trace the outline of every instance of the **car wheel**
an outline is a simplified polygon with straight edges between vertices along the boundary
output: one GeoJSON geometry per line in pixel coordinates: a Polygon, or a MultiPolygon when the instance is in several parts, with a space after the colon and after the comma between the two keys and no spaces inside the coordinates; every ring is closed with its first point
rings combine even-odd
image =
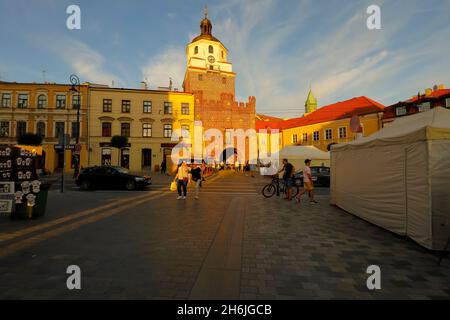
{"type": "Polygon", "coordinates": [[[136,189],[136,183],[134,181],[130,180],[126,183],[125,188],[127,189],[125,190],[131,191],[136,189]]]}
{"type": "Polygon", "coordinates": [[[91,183],[87,180],[83,180],[80,185],[80,188],[85,191],[89,190],[91,187],[91,183]]]}

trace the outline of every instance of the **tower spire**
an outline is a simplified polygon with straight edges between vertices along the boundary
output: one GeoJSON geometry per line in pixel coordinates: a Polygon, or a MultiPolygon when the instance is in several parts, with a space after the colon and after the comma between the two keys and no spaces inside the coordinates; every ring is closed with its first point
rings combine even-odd
{"type": "Polygon", "coordinates": [[[206,4],[204,8],[204,14],[206,20],[207,18],[208,12],[208,8],[206,4]]]}

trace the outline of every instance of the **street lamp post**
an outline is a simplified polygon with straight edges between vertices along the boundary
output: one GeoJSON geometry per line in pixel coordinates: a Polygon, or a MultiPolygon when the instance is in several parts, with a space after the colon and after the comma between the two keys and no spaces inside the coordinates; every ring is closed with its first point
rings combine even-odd
{"type": "Polygon", "coordinates": [[[81,150],[79,149],[80,129],[80,119],[81,97],[80,95],[81,91],[81,86],[80,81],[77,75],[73,74],[71,75],[70,76],[70,81],[72,85],[70,89],[71,92],[76,93],[77,93],[77,99],[76,106],[75,106],[77,110],[77,120],[76,145],[74,151],[77,152],[76,156],[75,157],[75,163],[74,178],[78,177],[80,166],[80,154],[78,154],[81,150]]]}

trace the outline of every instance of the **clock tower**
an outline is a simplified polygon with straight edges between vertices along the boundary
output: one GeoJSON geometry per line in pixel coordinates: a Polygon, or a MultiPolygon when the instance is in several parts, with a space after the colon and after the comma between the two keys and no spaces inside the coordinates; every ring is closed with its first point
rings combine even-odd
{"type": "Polygon", "coordinates": [[[220,100],[221,93],[228,93],[234,97],[235,93],[235,78],[236,74],[232,72],[232,64],[227,61],[228,50],[219,40],[212,35],[212,23],[207,17],[207,12],[205,8],[205,17],[200,23],[200,35],[194,38],[190,44],[186,47],[187,65],[187,69],[184,81],[184,90],[190,92],[194,92],[199,90],[203,90],[203,98],[209,100],[220,100]]]}
{"type": "Polygon", "coordinates": [[[204,17],[200,22],[200,34],[193,39],[186,47],[187,66],[183,84],[184,91],[194,93],[194,100],[195,120],[202,121],[204,129],[214,128],[225,131],[227,129],[255,129],[255,97],[249,97],[247,102],[239,102],[235,101],[235,83],[236,73],[233,72],[232,65],[228,60],[228,51],[222,42],[213,36],[212,31],[212,24],[207,15],[206,7],[204,17]]]}

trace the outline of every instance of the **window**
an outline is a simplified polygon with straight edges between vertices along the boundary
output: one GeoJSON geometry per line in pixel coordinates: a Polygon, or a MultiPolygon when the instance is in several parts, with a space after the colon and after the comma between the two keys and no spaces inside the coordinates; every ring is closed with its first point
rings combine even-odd
{"type": "Polygon", "coordinates": [[[172,125],[170,124],[164,124],[164,131],[163,133],[165,138],[170,138],[172,135],[172,125]]]}
{"type": "Polygon", "coordinates": [[[164,102],[164,114],[172,114],[172,103],[170,102],[164,102]]]}
{"type": "Polygon", "coordinates": [[[9,122],[7,121],[1,121],[0,124],[0,137],[8,137],[9,135],[9,122]]]}
{"type": "Polygon", "coordinates": [[[46,130],[46,126],[44,122],[38,122],[36,128],[36,134],[42,137],[45,137],[46,133],[45,128],[46,130]]]}
{"type": "Polygon", "coordinates": [[[198,76],[198,80],[201,81],[203,80],[203,75],[199,74],[198,76]]]}
{"type": "Polygon", "coordinates": [[[66,96],[64,95],[57,95],[56,98],[56,108],[59,109],[64,109],[66,106],[66,96]]]}
{"type": "Polygon", "coordinates": [[[122,113],[130,113],[131,108],[131,104],[130,100],[122,100],[122,113]]]}
{"type": "Polygon", "coordinates": [[[5,108],[11,107],[11,94],[9,93],[3,93],[2,96],[2,102],[1,106],[5,108]]]}
{"type": "Polygon", "coordinates": [[[226,84],[226,79],[224,76],[222,79],[222,84],[226,84]]]}
{"type": "Polygon", "coordinates": [[[208,52],[212,54],[213,52],[214,54],[214,50],[212,45],[209,45],[208,50],[208,52]]]}
{"type": "Polygon", "coordinates": [[[122,123],[121,126],[121,135],[125,137],[130,137],[130,123],[122,123]]]}
{"type": "Polygon", "coordinates": [[[198,54],[198,46],[195,46],[194,50],[194,54],[198,54]]]}
{"type": "Polygon", "coordinates": [[[145,137],[151,137],[152,135],[152,124],[148,123],[143,123],[142,128],[142,136],[145,137]]]}
{"type": "Polygon", "coordinates": [[[39,109],[43,109],[47,107],[47,97],[43,94],[42,94],[38,96],[37,104],[37,108],[39,109]]]}
{"type": "Polygon", "coordinates": [[[55,137],[57,138],[61,137],[60,136],[65,134],[65,123],[63,122],[56,122],[55,125],[55,137]]]}
{"type": "Polygon", "coordinates": [[[332,140],[333,136],[332,138],[332,129],[326,129],[325,132],[325,139],[328,140],[332,140]]]}
{"type": "Polygon", "coordinates": [[[181,106],[181,114],[184,115],[189,115],[189,104],[187,103],[182,103],[181,106]]]}
{"type": "Polygon", "coordinates": [[[102,137],[111,137],[112,133],[112,123],[110,122],[103,122],[102,125],[102,137]]]}
{"type": "Polygon", "coordinates": [[[110,99],[103,99],[103,112],[112,112],[112,100],[110,99]]]}
{"type": "Polygon", "coordinates": [[[293,134],[292,137],[292,142],[293,144],[297,144],[298,140],[298,138],[297,134],[293,134]]]}
{"type": "Polygon", "coordinates": [[[340,139],[347,138],[347,128],[345,127],[340,127],[339,130],[339,137],[340,139]]]}
{"type": "Polygon", "coordinates": [[[182,136],[188,138],[190,134],[190,132],[189,134],[190,130],[189,125],[181,125],[181,132],[182,136]]]}
{"type": "Polygon", "coordinates": [[[144,101],[143,104],[143,112],[146,113],[152,113],[152,102],[150,101],[144,101]]]}
{"type": "Polygon", "coordinates": [[[450,108],[450,97],[448,98],[446,98],[445,102],[446,108],[450,108]]]}
{"type": "Polygon", "coordinates": [[[401,116],[406,115],[407,111],[406,106],[399,106],[401,107],[397,107],[396,110],[396,116],[401,116]]]}
{"type": "Polygon", "coordinates": [[[308,140],[308,134],[307,133],[303,133],[302,138],[303,142],[307,142],[308,140]]]}
{"type": "Polygon", "coordinates": [[[81,99],[80,95],[76,94],[78,95],[73,95],[72,98],[72,108],[74,109],[76,109],[80,108],[81,104],[81,99]]]}
{"type": "Polygon", "coordinates": [[[26,121],[17,121],[17,129],[16,133],[17,132],[16,136],[19,137],[20,137],[26,133],[26,125],[27,125],[26,121]]]}
{"type": "Polygon", "coordinates": [[[319,131],[314,131],[313,134],[313,141],[318,141],[320,140],[320,136],[319,131]]]}
{"type": "Polygon", "coordinates": [[[431,108],[431,103],[429,102],[424,102],[420,104],[417,107],[419,112],[429,111],[431,108]]]}
{"type": "Polygon", "coordinates": [[[74,139],[78,137],[79,133],[79,123],[77,122],[72,122],[71,127],[71,138],[75,138],[74,139]]]}
{"type": "Polygon", "coordinates": [[[110,166],[111,164],[111,149],[109,148],[102,148],[102,155],[101,164],[104,166],[110,166]]]}
{"type": "Polygon", "coordinates": [[[222,49],[221,54],[222,60],[224,57],[224,51],[222,49]]]}
{"type": "Polygon", "coordinates": [[[18,108],[28,108],[28,95],[26,94],[19,94],[18,97],[18,108]]]}

